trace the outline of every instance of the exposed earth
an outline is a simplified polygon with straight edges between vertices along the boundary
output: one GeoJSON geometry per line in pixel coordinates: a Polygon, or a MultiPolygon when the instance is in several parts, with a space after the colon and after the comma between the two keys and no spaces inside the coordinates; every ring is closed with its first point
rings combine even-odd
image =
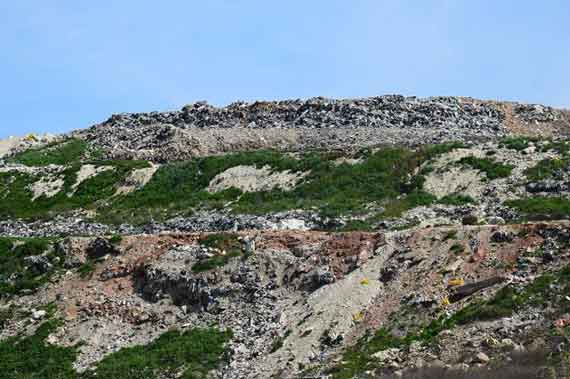
{"type": "Polygon", "coordinates": [[[425,99],[387,96],[349,100],[316,99],[233,104],[221,109],[197,102],[174,112],[115,115],[103,123],[64,135],[15,137],[0,143],[0,378],[421,378],[568,377],[570,366],[570,112],[544,106],[448,97],[425,99]]]}

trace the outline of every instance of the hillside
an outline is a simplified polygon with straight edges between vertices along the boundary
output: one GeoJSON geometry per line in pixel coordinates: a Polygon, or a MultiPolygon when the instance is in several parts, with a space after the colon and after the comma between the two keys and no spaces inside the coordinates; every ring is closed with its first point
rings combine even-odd
{"type": "Polygon", "coordinates": [[[0,378],[311,378],[424,378],[563,377],[568,374],[570,310],[570,112],[545,106],[449,97],[427,98],[387,96],[352,100],[315,99],[233,104],[221,109],[197,102],[174,112],[115,115],[103,123],[64,135],[13,139],[0,142],[0,357],[0,378]]]}

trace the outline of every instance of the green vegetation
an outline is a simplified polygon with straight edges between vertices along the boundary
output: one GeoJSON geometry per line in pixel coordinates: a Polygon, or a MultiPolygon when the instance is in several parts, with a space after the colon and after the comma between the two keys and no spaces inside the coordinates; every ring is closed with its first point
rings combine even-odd
{"type": "Polygon", "coordinates": [[[508,201],[504,204],[516,209],[523,214],[526,219],[562,219],[570,217],[570,199],[559,197],[532,197],[528,198],[508,201]]]}
{"type": "Polygon", "coordinates": [[[200,261],[193,265],[192,270],[194,272],[204,272],[219,267],[225,266],[231,259],[242,255],[242,247],[240,242],[237,238],[237,235],[228,233],[209,234],[198,241],[203,246],[218,250],[218,252],[213,257],[200,261]],[[225,255],[221,253],[225,251],[225,255]]]}
{"type": "Polygon", "coordinates": [[[445,235],[444,234],[443,241],[451,240],[455,240],[457,237],[458,231],[456,230],[450,230],[445,235]]]}
{"type": "Polygon", "coordinates": [[[565,159],[546,159],[539,162],[533,167],[529,168],[525,171],[525,174],[529,180],[533,181],[537,181],[556,177],[556,174],[562,171],[570,171],[570,157],[565,159]]]}
{"type": "Polygon", "coordinates": [[[464,252],[465,250],[465,246],[459,243],[454,243],[450,248],[450,252],[456,254],[460,254],[464,252]]]}
{"type": "Polygon", "coordinates": [[[459,162],[459,164],[467,165],[486,174],[486,176],[489,180],[493,180],[499,178],[504,178],[510,176],[511,172],[514,167],[511,165],[506,165],[496,162],[492,159],[488,158],[478,158],[473,156],[462,158],[459,162]]]}
{"type": "Polygon", "coordinates": [[[513,150],[522,151],[529,147],[530,143],[534,143],[538,151],[544,152],[549,151],[554,151],[560,154],[564,155],[570,153],[570,141],[566,140],[561,140],[543,139],[536,137],[510,137],[504,139],[500,142],[500,146],[508,148],[513,150]]]}
{"type": "Polygon", "coordinates": [[[90,278],[92,275],[95,269],[95,264],[93,261],[89,260],[78,268],[78,272],[81,278],[90,278]]]}
{"type": "Polygon", "coordinates": [[[118,245],[122,242],[123,238],[121,235],[115,234],[117,235],[114,235],[109,238],[109,242],[114,245],[118,245]]]}
{"type": "Polygon", "coordinates": [[[54,273],[60,268],[63,261],[61,254],[54,250],[50,239],[42,239],[38,238],[30,239],[21,239],[2,237],[0,239],[0,299],[10,297],[25,292],[30,292],[35,290],[47,282],[54,273]],[[29,259],[35,256],[42,256],[42,263],[35,263],[29,259]]]}
{"type": "Polygon", "coordinates": [[[8,161],[10,162],[23,164],[29,166],[46,166],[51,164],[60,165],[70,165],[74,163],[78,163],[85,155],[88,149],[88,145],[85,141],[77,139],[69,139],[71,140],[48,145],[38,149],[30,149],[18,154],[8,161]]]}
{"type": "Polygon", "coordinates": [[[425,172],[419,168],[438,155],[464,145],[452,143],[426,147],[415,151],[403,148],[384,148],[376,152],[364,151],[359,155],[363,162],[356,164],[335,164],[338,155],[325,152],[311,152],[297,157],[273,151],[258,151],[199,158],[184,162],[169,163],[161,166],[147,185],[131,194],[115,196],[117,186],[132,170],[149,166],[145,161],[94,161],[77,147],[84,142],[72,140],[66,143],[28,152],[34,159],[26,155],[14,158],[32,165],[66,161],[68,166],[58,177],[64,181],[61,191],[50,198],[43,196],[33,201],[30,186],[42,178],[36,175],[12,172],[0,174],[0,217],[20,218],[28,220],[52,217],[78,208],[96,210],[98,221],[117,224],[126,222],[140,224],[155,220],[162,220],[179,215],[188,215],[199,209],[217,209],[229,207],[235,213],[261,214],[292,209],[314,209],[326,216],[366,214],[369,203],[386,209],[377,219],[399,216],[403,211],[419,205],[427,205],[437,201],[433,196],[422,191],[425,172]],[[309,173],[293,191],[276,190],[247,193],[234,188],[217,193],[210,193],[205,190],[212,179],[223,171],[239,165],[269,166],[273,170],[309,173]],[[86,180],[73,190],[81,164],[113,167],[86,180]]]}
{"type": "Polygon", "coordinates": [[[223,332],[216,329],[195,329],[184,332],[174,331],[167,332],[148,345],[125,348],[104,358],[97,366],[95,370],[79,374],[72,367],[78,353],[77,347],[63,347],[46,343],[46,338],[61,324],[57,319],[51,319],[42,324],[33,336],[25,337],[13,337],[0,341],[0,379],[41,379],[45,378],[62,379],[122,378],[129,379],[147,379],[170,377],[178,377],[184,379],[206,378],[209,371],[216,368],[221,362],[225,350],[224,346],[233,335],[228,331],[223,332]]]}
{"type": "Polygon", "coordinates": [[[10,319],[11,320],[14,316],[15,312],[12,306],[7,308],[4,308],[0,309],[0,332],[4,329],[10,319]]]}
{"type": "Polygon", "coordinates": [[[104,358],[97,366],[95,373],[84,375],[85,379],[96,378],[152,379],[156,378],[175,377],[183,379],[190,379],[207,378],[208,372],[218,367],[221,362],[225,349],[226,342],[232,337],[232,333],[228,331],[223,332],[216,329],[195,329],[184,332],[172,331],[166,333],[148,345],[125,348],[104,358]]]}
{"type": "Polygon", "coordinates": [[[500,142],[499,146],[518,151],[522,151],[529,147],[531,142],[533,143],[539,141],[539,139],[535,137],[507,137],[500,142]]]}
{"type": "Polygon", "coordinates": [[[283,347],[284,342],[291,333],[291,330],[287,330],[284,335],[285,336],[280,336],[276,337],[272,343],[270,351],[270,353],[273,353],[277,351],[281,348],[283,347]]]}
{"type": "Polygon", "coordinates": [[[541,146],[541,151],[550,151],[552,150],[564,156],[569,156],[570,154],[570,141],[568,140],[559,140],[557,141],[550,141],[546,144],[543,146],[541,146]]]}
{"type": "Polygon", "coordinates": [[[402,337],[394,336],[388,329],[383,328],[370,335],[365,336],[355,345],[345,352],[342,363],[332,370],[333,378],[344,379],[352,378],[366,371],[379,367],[379,362],[372,356],[377,352],[392,348],[405,348],[413,342],[419,342],[423,344],[429,344],[444,330],[479,320],[488,320],[510,316],[515,312],[527,306],[544,306],[548,302],[555,303],[560,315],[570,310],[570,302],[565,295],[570,289],[570,265],[556,273],[541,276],[525,287],[518,289],[509,285],[498,291],[494,297],[486,301],[475,302],[458,311],[449,317],[442,316],[423,327],[402,337]]]}
{"type": "Polygon", "coordinates": [[[60,192],[49,198],[42,196],[32,202],[32,193],[29,187],[41,177],[22,173],[0,173],[0,217],[29,219],[48,218],[67,211],[80,208],[88,209],[97,207],[99,203],[112,197],[116,190],[116,185],[124,180],[133,169],[148,167],[148,162],[138,161],[105,161],[91,163],[97,166],[109,166],[113,169],[101,173],[84,181],[73,191],[72,187],[75,183],[80,166],[74,165],[64,170],[61,176],[64,182],[63,187],[60,192]]]}
{"type": "Polygon", "coordinates": [[[570,302],[564,297],[570,289],[570,266],[567,266],[555,274],[545,274],[535,279],[532,283],[521,289],[515,287],[510,285],[504,287],[496,293],[494,297],[487,301],[473,303],[455,313],[452,317],[453,322],[457,324],[466,324],[474,321],[489,320],[510,316],[515,312],[527,306],[543,306],[549,302],[555,303],[558,312],[562,313],[567,312],[570,306],[570,302]]]}
{"type": "Polygon", "coordinates": [[[195,159],[187,162],[163,165],[144,188],[114,201],[102,212],[102,220],[109,223],[127,219],[140,224],[151,218],[160,219],[177,214],[188,214],[192,209],[226,207],[229,203],[234,213],[261,214],[292,209],[316,209],[329,216],[364,212],[366,205],[375,202],[387,209],[382,217],[398,216],[402,211],[418,205],[425,205],[435,201],[434,197],[422,191],[423,179],[421,175],[412,175],[422,164],[437,155],[462,145],[454,144],[444,144],[417,151],[393,148],[386,148],[376,152],[363,154],[363,162],[355,165],[334,163],[330,154],[311,152],[297,159],[287,155],[271,151],[261,151],[195,159]],[[291,191],[274,190],[270,191],[247,193],[232,189],[213,194],[204,190],[217,174],[237,165],[269,166],[273,169],[309,172],[304,181],[291,191]]]}
{"type": "Polygon", "coordinates": [[[41,325],[34,335],[27,337],[13,337],[0,341],[0,379],[42,379],[46,378],[63,379],[73,379],[77,378],[73,365],[78,352],[76,347],[63,347],[46,343],[46,338],[60,325],[58,320],[52,319],[41,325]]]}
{"type": "Polygon", "coordinates": [[[459,206],[474,203],[475,201],[473,198],[467,195],[455,194],[450,194],[452,195],[447,195],[442,198],[438,200],[438,203],[442,204],[459,206]]]}

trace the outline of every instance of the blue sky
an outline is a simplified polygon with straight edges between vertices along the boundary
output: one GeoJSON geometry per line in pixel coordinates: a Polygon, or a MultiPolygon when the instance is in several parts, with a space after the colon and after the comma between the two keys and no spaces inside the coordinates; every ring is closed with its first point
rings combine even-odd
{"type": "Polygon", "coordinates": [[[475,1],[447,0],[352,0],[348,1],[324,0],[212,0],[202,1],[180,0],[149,1],[145,0],[2,0],[0,4],[0,137],[36,132],[61,132],[85,127],[105,119],[113,113],[177,109],[187,103],[204,100],[218,106],[240,100],[302,98],[314,96],[355,97],[397,93],[420,96],[459,95],[491,99],[505,99],[570,107],[570,3],[566,0],[479,0],[475,1]]]}

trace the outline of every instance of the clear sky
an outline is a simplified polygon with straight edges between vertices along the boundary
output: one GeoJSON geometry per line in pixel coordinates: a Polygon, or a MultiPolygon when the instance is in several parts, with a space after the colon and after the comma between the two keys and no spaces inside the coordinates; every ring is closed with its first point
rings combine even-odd
{"type": "Polygon", "coordinates": [[[454,95],[533,102],[570,107],[570,0],[395,0],[391,1],[375,0],[162,0],[0,0],[0,137],[36,132],[62,132],[87,126],[105,119],[113,113],[177,109],[187,103],[204,100],[216,105],[225,105],[237,100],[300,98],[315,96],[356,97],[396,93],[421,96],[454,95]]]}

